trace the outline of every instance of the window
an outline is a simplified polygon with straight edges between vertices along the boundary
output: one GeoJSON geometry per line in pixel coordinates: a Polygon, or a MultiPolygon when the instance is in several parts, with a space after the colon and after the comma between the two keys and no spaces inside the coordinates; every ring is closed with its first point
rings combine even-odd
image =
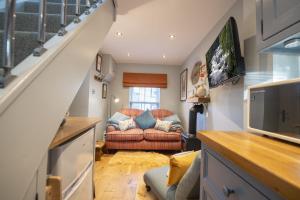
{"type": "Polygon", "coordinates": [[[142,109],[143,110],[150,109],[148,110],[157,109],[160,107],[160,88],[153,88],[135,87],[131,87],[129,90],[129,102],[130,108],[142,109]]]}

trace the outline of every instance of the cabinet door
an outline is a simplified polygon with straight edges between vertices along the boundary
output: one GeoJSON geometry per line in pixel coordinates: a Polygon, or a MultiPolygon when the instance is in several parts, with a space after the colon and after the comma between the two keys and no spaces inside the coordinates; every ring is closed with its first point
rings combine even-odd
{"type": "Polygon", "coordinates": [[[233,200],[268,200],[262,193],[258,191],[243,178],[234,172],[217,158],[215,157],[204,149],[202,152],[201,162],[203,166],[201,173],[201,191],[202,199],[209,200],[226,200],[224,199],[233,200]]]}
{"type": "Polygon", "coordinates": [[[262,11],[262,34],[263,40],[265,40],[274,35],[295,24],[299,22],[300,20],[300,1],[298,0],[261,0],[262,11]]]}
{"type": "Polygon", "coordinates": [[[93,161],[94,157],[94,129],[91,129],[79,137],[60,146],[53,149],[50,153],[50,169],[51,175],[58,176],[62,177],[62,190],[64,191],[82,172],[89,164],[89,163],[93,161]]]}

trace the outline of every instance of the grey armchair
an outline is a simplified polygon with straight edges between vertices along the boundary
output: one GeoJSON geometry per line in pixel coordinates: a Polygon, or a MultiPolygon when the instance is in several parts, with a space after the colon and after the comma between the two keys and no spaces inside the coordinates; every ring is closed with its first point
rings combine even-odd
{"type": "Polygon", "coordinates": [[[197,156],[189,168],[180,181],[177,185],[168,186],[166,185],[167,181],[167,175],[169,168],[168,166],[157,168],[147,171],[144,175],[144,181],[146,185],[147,191],[152,191],[156,197],[160,200],[194,200],[199,199],[200,189],[200,176],[201,154],[200,150],[197,156]]]}

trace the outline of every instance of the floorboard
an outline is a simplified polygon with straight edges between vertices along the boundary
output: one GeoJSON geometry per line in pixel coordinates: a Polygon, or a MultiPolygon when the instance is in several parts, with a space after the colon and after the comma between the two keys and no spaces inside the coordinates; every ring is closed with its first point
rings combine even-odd
{"type": "Polygon", "coordinates": [[[144,186],[145,186],[142,179],[144,173],[149,169],[153,168],[153,164],[145,162],[142,164],[137,164],[133,163],[124,165],[124,160],[119,160],[120,164],[118,164],[118,160],[113,160],[114,163],[117,163],[112,165],[110,162],[114,155],[112,154],[104,154],[101,158],[101,160],[95,163],[95,173],[94,178],[95,184],[96,200],[157,200],[151,192],[147,192],[144,186]]]}

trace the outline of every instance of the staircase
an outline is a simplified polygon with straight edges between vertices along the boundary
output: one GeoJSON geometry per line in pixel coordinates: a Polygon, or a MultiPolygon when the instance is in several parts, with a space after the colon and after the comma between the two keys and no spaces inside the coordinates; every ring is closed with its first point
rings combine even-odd
{"type": "MultiPolygon", "coordinates": [[[[97,3],[95,7],[93,2],[89,10],[90,14],[86,13],[86,1],[81,1],[81,22],[73,23],[76,18],[74,6],[76,0],[68,0],[67,12],[65,25],[61,26],[61,8],[62,4],[60,0],[47,0],[47,24],[45,41],[41,41],[40,17],[40,5],[38,1],[30,0],[16,6],[15,43],[13,50],[15,61],[12,66],[0,65],[0,70],[4,69],[16,77],[0,91],[0,155],[1,159],[0,168],[0,199],[23,200],[42,160],[48,151],[48,147],[54,137],[65,114],[68,110],[81,85],[89,70],[93,65],[96,54],[99,50],[115,18],[115,5],[113,0],[106,0],[97,3]],[[33,52],[36,48],[41,46],[47,49],[44,53],[33,57],[33,52]],[[63,28],[68,32],[60,37],[57,32],[63,28]]],[[[0,22],[1,35],[5,34],[2,11],[0,22]]],[[[38,199],[44,199],[40,195],[38,199]]],[[[1,36],[1,46],[3,41],[1,36]]]]}
{"type": "MultiPolygon", "coordinates": [[[[90,0],[78,0],[78,2],[75,0],[66,0],[66,13],[61,13],[64,8],[62,5],[63,0],[42,0],[40,1],[32,0],[21,2],[22,3],[17,3],[16,7],[15,28],[14,32],[15,38],[15,43],[13,49],[12,61],[12,66],[7,67],[12,68],[17,65],[34,52],[34,50],[40,46],[39,36],[39,32],[43,31],[38,29],[41,22],[39,19],[39,15],[43,12],[40,8],[40,4],[41,2],[46,4],[45,9],[46,14],[45,19],[46,28],[45,33],[45,41],[42,42],[45,43],[46,42],[58,33],[63,23],[61,19],[63,14],[65,14],[66,20],[64,27],[75,21],[79,15],[84,13],[89,14],[90,5],[94,6],[97,2],[96,1],[90,2],[90,0]],[[78,3],[79,11],[77,15],[76,11],[76,3],[78,3]]],[[[5,22],[5,12],[0,10],[0,44],[3,45],[5,22]]],[[[0,52],[0,67],[4,67],[3,58],[3,53],[4,49],[1,45],[0,52]]],[[[0,79],[0,87],[5,87],[5,83],[1,83],[1,77],[0,79]]]]}

